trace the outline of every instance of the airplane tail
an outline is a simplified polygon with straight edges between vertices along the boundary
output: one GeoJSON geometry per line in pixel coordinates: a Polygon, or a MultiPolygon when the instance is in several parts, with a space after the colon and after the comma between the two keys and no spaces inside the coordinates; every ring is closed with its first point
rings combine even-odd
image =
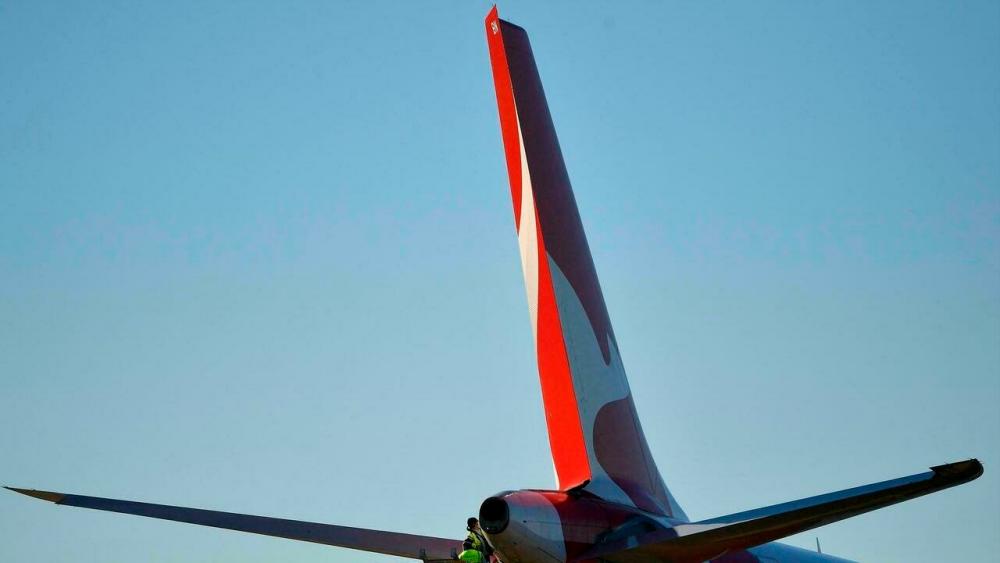
{"type": "Polygon", "coordinates": [[[688,520],[664,484],[645,440],[633,401],[541,83],[525,30],[499,18],[495,6],[485,21],[516,226],[534,338],[550,445],[559,489],[566,490],[580,488],[602,498],[682,520],[688,520]]]}

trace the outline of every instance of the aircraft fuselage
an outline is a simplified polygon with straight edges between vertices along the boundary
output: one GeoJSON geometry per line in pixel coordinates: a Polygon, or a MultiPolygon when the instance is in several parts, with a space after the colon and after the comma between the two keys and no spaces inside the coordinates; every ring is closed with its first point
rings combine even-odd
{"type": "MultiPolygon", "coordinates": [[[[659,531],[668,540],[674,526],[683,522],[628,506],[606,501],[590,495],[584,491],[519,490],[501,492],[485,500],[480,509],[480,523],[504,563],[559,563],[600,559],[600,554],[593,552],[596,546],[659,531]]],[[[716,563],[843,563],[848,560],[777,543],[770,543],[747,550],[692,554],[688,549],[670,562],[709,561],[716,563]]],[[[633,556],[616,555],[615,560],[639,563],[666,560],[637,554],[633,556]]]]}

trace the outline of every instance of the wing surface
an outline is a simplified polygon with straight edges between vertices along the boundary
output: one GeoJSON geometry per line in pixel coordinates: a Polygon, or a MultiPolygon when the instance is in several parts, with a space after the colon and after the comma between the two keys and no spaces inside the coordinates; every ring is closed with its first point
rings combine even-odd
{"type": "Polygon", "coordinates": [[[454,560],[461,549],[462,541],[424,536],[250,515],[105,498],[5,487],[10,490],[65,506],[71,506],[129,514],[297,540],[428,561],[454,560]]]}
{"type": "Polygon", "coordinates": [[[702,561],[712,559],[726,552],[746,549],[818,527],[974,480],[984,472],[979,460],[970,460],[933,467],[931,471],[891,480],[682,525],[598,546],[578,559],[602,559],[619,563],[634,563],[650,561],[702,561]]]}

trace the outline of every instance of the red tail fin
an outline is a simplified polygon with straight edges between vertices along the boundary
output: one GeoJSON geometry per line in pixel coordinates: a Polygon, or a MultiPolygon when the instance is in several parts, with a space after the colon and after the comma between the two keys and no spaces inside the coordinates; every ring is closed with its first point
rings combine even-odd
{"type": "Polygon", "coordinates": [[[604,498],[684,519],[683,513],[665,487],[646,444],[636,413],[578,211],[528,39],[524,29],[499,19],[495,6],[485,20],[522,263],[534,335],[549,438],[559,487],[566,490],[588,482],[585,489],[604,498]]]}

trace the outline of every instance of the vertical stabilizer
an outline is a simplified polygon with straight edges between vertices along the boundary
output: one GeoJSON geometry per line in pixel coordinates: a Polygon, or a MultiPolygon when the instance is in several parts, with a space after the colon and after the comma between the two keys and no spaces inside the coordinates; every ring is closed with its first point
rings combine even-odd
{"type": "Polygon", "coordinates": [[[603,498],[681,519],[687,519],[666,488],[649,451],[636,412],[532,52],[524,29],[499,19],[495,6],[485,22],[512,198],[551,449],[559,488],[565,490],[587,483],[584,489],[603,498]]]}

